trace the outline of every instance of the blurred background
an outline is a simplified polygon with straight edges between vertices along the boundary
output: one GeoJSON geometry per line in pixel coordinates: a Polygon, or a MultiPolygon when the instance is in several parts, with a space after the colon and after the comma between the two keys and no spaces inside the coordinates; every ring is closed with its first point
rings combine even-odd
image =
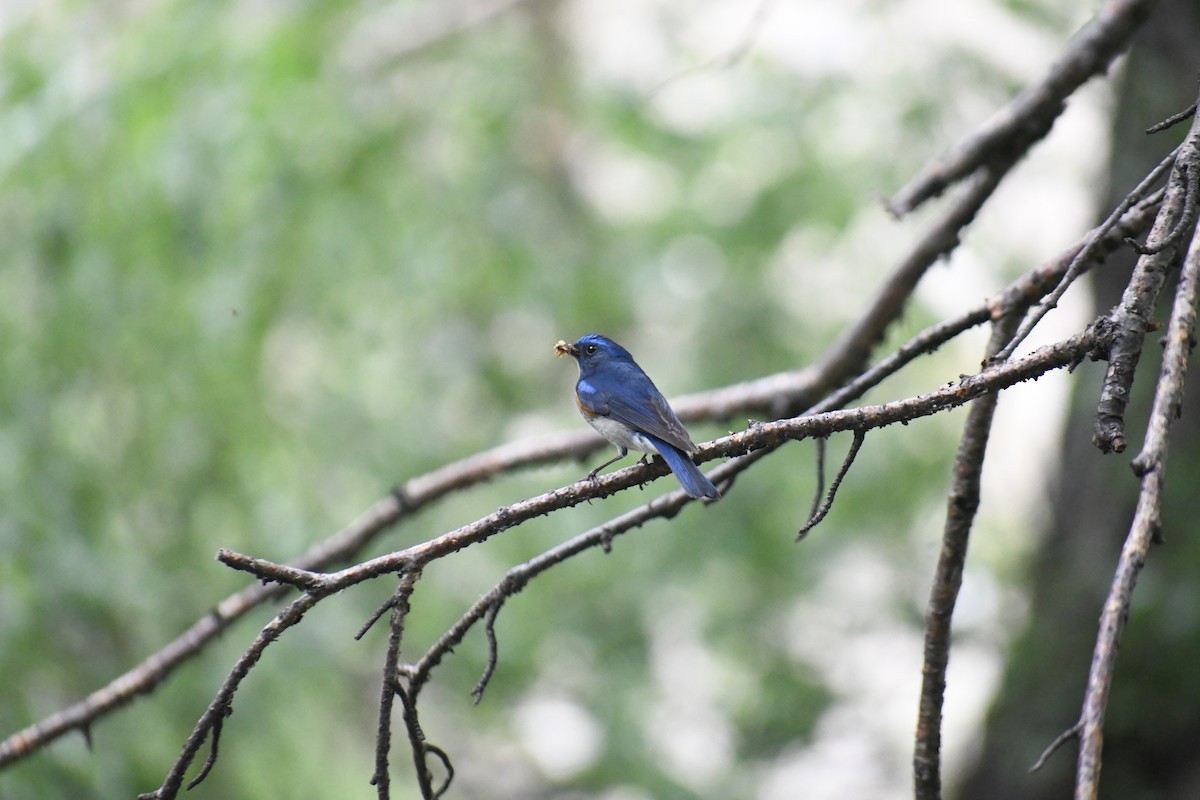
{"type": "MultiPolygon", "coordinates": [[[[1073,0],[867,2],[644,0],[311,3],[278,1],[85,3],[8,0],[0,8],[0,689],[0,737],[26,726],[95,690],[169,641],[246,580],[213,561],[218,546],[285,561],[343,526],[397,483],[490,446],[582,424],[571,400],[575,366],[552,358],[554,341],[602,331],[626,345],[669,397],[807,365],[858,312],[938,207],[894,222],[877,201],[1046,70],[1098,3],[1073,0]]],[[[744,476],[725,500],[618,538],[611,554],[587,553],[541,577],[505,606],[499,619],[500,665],[481,705],[470,701],[487,649],[478,630],[444,663],[423,699],[423,728],[457,766],[452,798],[900,798],[909,796],[924,611],[962,411],[872,435],[828,519],[800,546],[792,542],[815,490],[812,443],[791,444],[744,476]]],[[[1005,394],[959,610],[947,695],[946,770],[951,796],[1061,789],[1073,766],[1068,753],[1037,779],[1022,772],[1078,711],[1096,618],[1129,510],[1110,496],[1073,504],[1113,523],[1116,539],[1092,532],[1094,577],[1072,582],[1071,619],[1034,632],[1031,622],[1067,560],[1044,567],[1070,442],[1086,457],[1086,430],[1064,440],[1073,385],[1085,414],[1100,368],[1092,365],[1005,394]],[[1063,673],[1054,693],[1027,676],[1050,674],[1043,658],[1063,673]],[[1051,648],[1066,625],[1078,641],[1068,657],[1051,648]]],[[[988,206],[953,259],[932,271],[883,349],[982,298],[1074,241],[1104,207],[1173,146],[1163,141],[1112,148],[1194,98],[1194,38],[1179,37],[1197,10],[1178,0],[1151,23],[1193,59],[1191,69],[1118,68],[1116,82],[1092,82],[988,206]],[[1134,166],[1110,182],[1112,155],[1129,155],[1134,166]]],[[[394,587],[387,579],[327,600],[270,650],[242,687],[222,737],[221,759],[195,798],[369,798],[384,625],[356,643],[352,634],[394,587]]],[[[0,773],[0,798],[127,797],[156,788],[229,667],[276,609],[261,608],[153,693],[92,727],[93,749],[75,734],[0,773]]],[[[671,487],[670,480],[511,530],[427,569],[414,598],[403,656],[414,659],[508,568],[671,487]]],[[[580,478],[585,464],[521,472],[447,499],[387,534],[364,557],[420,542],[507,504],[580,478]]],[[[880,387],[867,402],[917,394],[977,368],[986,332],[978,331],[880,387]]],[[[1176,647],[1199,648],[1200,590],[1152,586],[1145,594],[1168,610],[1176,647]]],[[[1077,286],[1028,345],[1075,331],[1116,296],[1077,286]]],[[[1112,494],[1134,488],[1126,463],[1114,457],[1088,482],[1112,494]]],[[[394,753],[393,797],[418,797],[404,743],[394,753]]],[[[1169,705],[1189,732],[1197,690],[1169,705]]],[[[1122,703],[1135,715],[1147,699],[1115,695],[1113,720],[1119,737],[1122,703]]],[[[1137,797],[1142,773],[1106,762],[1105,777],[1126,775],[1137,797]]],[[[1179,58],[1145,33],[1150,58],[1179,58]]],[[[697,442],[731,426],[692,426],[697,442]]],[[[1138,685],[1125,658],[1117,687],[1138,685]]],[[[850,443],[833,438],[832,462],[850,443]]]]}

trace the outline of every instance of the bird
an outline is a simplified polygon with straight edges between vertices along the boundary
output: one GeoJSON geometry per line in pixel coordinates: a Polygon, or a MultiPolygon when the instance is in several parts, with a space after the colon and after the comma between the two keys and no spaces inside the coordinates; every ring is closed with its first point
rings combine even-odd
{"type": "Polygon", "coordinates": [[[718,499],[721,495],[712,482],[700,471],[690,457],[698,449],[665,398],[627,350],[608,337],[593,332],[572,343],[559,340],[555,346],[556,356],[571,355],[576,361],[580,372],[576,387],[576,400],[580,413],[588,424],[617,448],[619,454],[590,472],[588,478],[593,479],[601,470],[627,456],[630,450],[648,454],[657,453],[664,459],[686,492],[693,498],[718,499]]]}

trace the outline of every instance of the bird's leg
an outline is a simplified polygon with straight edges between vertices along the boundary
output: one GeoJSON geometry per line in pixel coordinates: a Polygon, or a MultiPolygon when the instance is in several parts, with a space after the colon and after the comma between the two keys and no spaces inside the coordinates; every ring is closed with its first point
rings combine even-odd
{"type": "Polygon", "coordinates": [[[590,480],[595,480],[598,473],[604,468],[613,464],[627,456],[628,450],[624,447],[618,445],[618,455],[608,461],[605,462],[590,472],[587,477],[590,480]]]}
{"type": "MultiPolygon", "coordinates": [[[[638,465],[645,466],[649,464],[651,460],[651,455],[645,452],[637,462],[638,465]]],[[[644,490],[645,483],[640,481],[638,485],[640,490],[644,490]]]]}

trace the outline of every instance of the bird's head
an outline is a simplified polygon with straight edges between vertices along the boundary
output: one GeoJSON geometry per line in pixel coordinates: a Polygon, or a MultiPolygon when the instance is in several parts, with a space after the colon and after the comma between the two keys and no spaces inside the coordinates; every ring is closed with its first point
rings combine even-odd
{"type": "Polygon", "coordinates": [[[632,362],[632,356],[622,347],[611,339],[599,334],[589,334],[582,337],[572,344],[561,340],[555,345],[555,351],[557,356],[569,355],[576,359],[582,367],[602,364],[613,361],[627,361],[632,362]]]}

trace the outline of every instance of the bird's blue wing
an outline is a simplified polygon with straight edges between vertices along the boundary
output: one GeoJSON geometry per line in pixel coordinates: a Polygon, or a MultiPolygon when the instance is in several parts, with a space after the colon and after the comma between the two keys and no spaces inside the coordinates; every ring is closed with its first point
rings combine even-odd
{"type": "Polygon", "coordinates": [[[641,381],[625,380],[619,391],[605,392],[603,398],[608,409],[608,416],[639,431],[660,439],[685,453],[693,453],[697,449],[686,430],[662,395],[646,377],[641,376],[641,381]]]}

